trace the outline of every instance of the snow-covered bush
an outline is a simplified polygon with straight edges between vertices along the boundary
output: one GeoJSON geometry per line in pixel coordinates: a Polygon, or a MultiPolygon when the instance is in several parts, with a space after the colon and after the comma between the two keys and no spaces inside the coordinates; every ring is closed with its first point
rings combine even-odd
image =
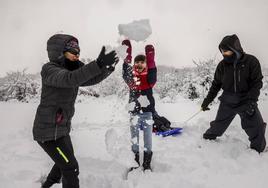
{"type": "MultiPolygon", "coordinates": [[[[193,61],[196,67],[188,68],[178,68],[163,66],[158,66],[157,81],[153,91],[158,95],[160,99],[164,99],[168,102],[172,102],[176,100],[179,95],[192,100],[197,99],[203,99],[207,94],[212,81],[217,63],[213,58],[206,61],[193,61]]],[[[6,101],[14,99],[23,102],[27,102],[32,99],[39,99],[41,91],[41,81],[40,74],[26,74],[26,70],[7,73],[5,77],[0,79],[0,101],[6,101]]],[[[104,97],[114,95],[118,96],[120,98],[128,97],[128,88],[122,77],[122,72],[121,65],[118,64],[115,71],[106,79],[97,85],[86,87],[79,87],[78,97],[80,102],[89,97],[104,97]]],[[[268,69],[263,67],[263,86],[261,94],[262,99],[268,97],[268,69]]],[[[84,59],[85,62],[90,62],[90,59],[84,59]]]]}
{"type": "Polygon", "coordinates": [[[157,78],[157,82],[155,88],[154,87],[155,92],[159,94],[160,99],[167,97],[168,97],[172,100],[175,99],[178,94],[178,93],[182,92],[183,81],[183,77],[184,77],[187,71],[184,70],[186,69],[177,69],[173,67],[161,66],[158,67],[157,78]]]}
{"type": "Polygon", "coordinates": [[[171,99],[175,99],[178,94],[180,94],[187,98],[192,100],[198,98],[204,98],[207,93],[212,82],[217,63],[216,63],[215,59],[211,59],[204,61],[192,61],[197,67],[189,68],[184,68],[180,69],[172,67],[168,67],[160,66],[158,68],[158,79],[155,91],[159,94],[160,98],[168,97],[171,99]]]}
{"type": "MultiPolygon", "coordinates": [[[[100,97],[104,97],[108,96],[113,95],[123,96],[123,94],[127,93],[127,87],[122,77],[122,71],[121,64],[119,64],[115,67],[115,71],[106,79],[99,83],[99,84],[87,87],[83,87],[85,88],[82,90],[86,90],[90,93],[95,93],[95,94],[91,96],[100,97]]],[[[81,60],[86,64],[91,62],[91,59],[88,58],[86,59],[81,60]]],[[[79,90],[83,89],[80,86],[79,90]]]]}
{"type": "Polygon", "coordinates": [[[119,67],[116,67],[116,69],[108,78],[96,85],[90,86],[86,88],[96,92],[99,95],[103,97],[113,95],[124,96],[124,94],[126,94],[128,89],[122,77],[122,72],[119,67]]]}
{"type": "Polygon", "coordinates": [[[205,60],[201,61],[202,60],[197,61],[193,61],[193,63],[197,66],[192,70],[195,72],[193,72],[191,85],[188,87],[195,88],[196,92],[196,93],[200,98],[204,98],[207,94],[212,83],[214,76],[214,75],[218,61],[217,63],[216,59],[207,59],[209,60],[205,60]]]}
{"type": "Polygon", "coordinates": [[[6,101],[10,100],[15,99],[22,102],[27,102],[31,99],[39,96],[40,90],[40,77],[37,75],[30,74],[26,74],[26,69],[25,69],[21,71],[15,71],[7,73],[5,77],[0,80],[0,101],[6,101]]]}
{"type": "Polygon", "coordinates": [[[199,98],[199,93],[198,95],[197,88],[191,83],[190,83],[187,91],[188,95],[188,98],[192,100],[193,100],[197,98],[199,98]]]}

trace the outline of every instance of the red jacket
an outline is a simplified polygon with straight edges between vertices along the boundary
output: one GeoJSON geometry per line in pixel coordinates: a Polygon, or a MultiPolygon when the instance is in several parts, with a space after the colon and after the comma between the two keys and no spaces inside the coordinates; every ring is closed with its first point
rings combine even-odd
{"type": "Polygon", "coordinates": [[[134,64],[133,70],[133,74],[135,82],[135,86],[137,90],[146,90],[150,88],[154,88],[153,87],[155,84],[155,82],[153,82],[149,83],[148,80],[148,68],[144,68],[146,69],[141,72],[137,72],[139,71],[135,68],[135,66],[134,64]]]}
{"type": "Polygon", "coordinates": [[[131,60],[132,60],[130,44],[129,43],[129,47],[127,51],[128,55],[125,59],[123,65],[123,77],[130,89],[130,95],[129,102],[135,102],[135,107],[132,113],[135,113],[140,111],[140,107],[143,112],[155,112],[155,101],[153,95],[153,91],[152,89],[156,82],[157,78],[157,69],[155,65],[154,56],[154,49],[152,45],[147,45],[145,49],[146,53],[146,57],[147,67],[144,71],[140,72],[138,72],[135,66],[131,66],[131,60]],[[150,104],[146,107],[142,107],[139,103],[138,98],[141,96],[139,95],[146,96],[150,104]]]}

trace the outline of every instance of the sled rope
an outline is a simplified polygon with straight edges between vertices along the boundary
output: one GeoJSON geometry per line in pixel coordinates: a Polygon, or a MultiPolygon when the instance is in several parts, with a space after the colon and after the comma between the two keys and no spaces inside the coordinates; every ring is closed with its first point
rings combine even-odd
{"type": "MultiPolygon", "coordinates": [[[[199,111],[194,114],[182,123],[182,124],[186,124],[187,123],[199,114],[202,110],[201,108],[199,111]]],[[[172,121],[172,123],[179,123],[181,122],[176,121],[172,121]]]]}
{"type": "Polygon", "coordinates": [[[182,123],[185,124],[195,117],[196,116],[203,110],[201,108],[199,111],[194,114],[189,118],[185,121],[182,123]]]}

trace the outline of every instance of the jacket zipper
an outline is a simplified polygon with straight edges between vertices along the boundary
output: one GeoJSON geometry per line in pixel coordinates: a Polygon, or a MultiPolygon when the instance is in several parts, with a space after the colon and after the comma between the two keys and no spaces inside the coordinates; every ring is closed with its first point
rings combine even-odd
{"type": "Polygon", "coordinates": [[[236,76],[236,62],[234,62],[234,90],[235,94],[237,92],[236,81],[237,83],[236,76]]]}
{"type": "Polygon", "coordinates": [[[55,141],[57,137],[58,126],[56,123],[55,135],[55,139],[54,137],[55,141]]]}
{"type": "MultiPolygon", "coordinates": [[[[60,125],[56,122],[58,121],[56,119],[55,126],[56,126],[55,131],[54,138],[56,141],[57,137],[58,127],[60,125]]],[[[68,121],[65,123],[68,124],[69,119],[68,117],[68,121]]],[[[72,128],[71,125],[70,128],[72,128]]],[[[62,118],[64,118],[63,116],[62,118]]]]}
{"type": "Polygon", "coordinates": [[[55,127],[56,125],[55,131],[55,133],[54,138],[56,142],[57,137],[57,133],[58,129],[57,118],[56,120],[57,116],[57,112],[56,111],[56,116],[54,117],[55,121],[55,127]]]}
{"type": "Polygon", "coordinates": [[[240,68],[238,71],[238,82],[240,82],[240,68]]]}

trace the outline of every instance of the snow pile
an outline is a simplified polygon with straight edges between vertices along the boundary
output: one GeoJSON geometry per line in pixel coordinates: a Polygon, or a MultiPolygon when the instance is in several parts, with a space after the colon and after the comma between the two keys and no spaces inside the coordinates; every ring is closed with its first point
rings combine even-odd
{"type": "Polygon", "coordinates": [[[149,20],[147,19],[141,19],[143,20],[134,21],[130,23],[126,24],[119,24],[118,26],[119,34],[122,35],[131,40],[135,40],[137,42],[146,40],[152,33],[152,31],[149,20]]]}
{"type": "Polygon", "coordinates": [[[147,107],[149,104],[150,106],[150,104],[147,97],[145,96],[141,96],[138,98],[139,104],[140,102],[141,107],[147,107]]]}

